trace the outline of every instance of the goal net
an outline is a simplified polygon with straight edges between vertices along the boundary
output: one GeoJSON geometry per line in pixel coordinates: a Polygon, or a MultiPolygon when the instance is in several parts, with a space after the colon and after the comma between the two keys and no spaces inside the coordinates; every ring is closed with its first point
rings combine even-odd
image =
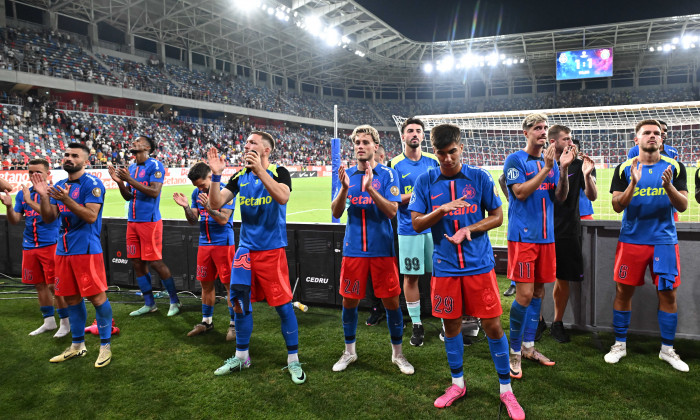
{"type": "MultiPolygon", "coordinates": [[[[615,167],[626,160],[630,148],[634,147],[634,126],[643,119],[655,119],[667,122],[669,131],[666,144],[675,147],[679,153],[678,159],[686,166],[689,196],[689,200],[694,201],[694,174],[700,155],[700,102],[676,103],[540,110],[416,116],[425,123],[426,136],[424,150],[432,152],[429,133],[434,126],[446,123],[454,124],[460,127],[465,145],[463,163],[482,167],[490,171],[496,183],[501,173],[506,156],[524,147],[526,141],[521,129],[522,120],[529,114],[539,112],[547,114],[549,125],[561,124],[570,128],[574,139],[580,140],[582,152],[595,158],[597,176],[598,198],[593,204],[595,219],[610,220],[619,220],[623,215],[614,212],[611,205],[610,183],[615,167]]],[[[489,235],[494,246],[506,246],[507,204],[504,202],[504,225],[489,235]]],[[[686,212],[680,215],[681,222],[700,221],[700,210],[697,205],[691,204],[686,212]]],[[[398,129],[407,117],[393,116],[398,129]]]]}

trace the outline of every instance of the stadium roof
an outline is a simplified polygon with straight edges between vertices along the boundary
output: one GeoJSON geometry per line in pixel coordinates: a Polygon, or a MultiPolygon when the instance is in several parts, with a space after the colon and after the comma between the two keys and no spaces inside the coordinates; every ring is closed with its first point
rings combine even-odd
{"type": "Polygon", "coordinates": [[[413,41],[391,27],[354,1],[348,0],[28,0],[21,0],[25,3],[71,17],[95,23],[105,22],[124,32],[266,72],[311,84],[337,88],[402,89],[416,87],[437,88],[474,80],[493,80],[554,78],[556,51],[606,47],[613,47],[616,73],[648,68],[698,70],[700,44],[686,51],[676,42],[678,49],[660,53],[649,51],[689,35],[700,36],[700,15],[693,15],[548,31],[430,43],[413,41]],[[421,68],[425,62],[439,60],[451,54],[456,59],[467,53],[484,56],[495,53],[500,57],[512,58],[516,64],[480,67],[443,74],[426,74],[421,68]]]}

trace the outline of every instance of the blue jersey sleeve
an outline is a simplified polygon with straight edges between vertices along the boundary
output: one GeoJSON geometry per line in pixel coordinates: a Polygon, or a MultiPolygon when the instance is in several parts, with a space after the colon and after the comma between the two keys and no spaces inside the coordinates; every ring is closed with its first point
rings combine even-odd
{"type": "Polygon", "coordinates": [[[153,182],[164,183],[164,168],[163,164],[159,161],[154,161],[154,165],[150,167],[149,182],[153,182]]]}
{"type": "Polygon", "coordinates": [[[15,200],[14,211],[19,214],[23,214],[24,212],[24,207],[22,203],[23,199],[23,192],[21,189],[17,194],[15,200]]]}
{"type": "Polygon", "coordinates": [[[526,168],[523,161],[515,153],[508,156],[505,162],[504,167],[504,172],[506,179],[507,185],[511,185],[516,184],[523,183],[527,180],[526,177],[526,168]]]}
{"type": "Polygon", "coordinates": [[[430,212],[428,205],[428,179],[429,177],[427,173],[423,173],[417,178],[408,206],[408,210],[417,212],[422,214],[426,214],[430,212]]]}
{"type": "Polygon", "coordinates": [[[191,196],[191,202],[190,207],[194,209],[198,209],[198,205],[197,201],[199,193],[199,189],[197,188],[195,188],[192,193],[191,196]]]}
{"type": "Polygon", "coordinates": [[[498,194],[497,187],[494,182],[492,176],[486,171],[482,169],[482,189],[483,193],[481,206],[488,211],[494,210],[502,206],[502,202],[498,194]]]}
{"type": "Polygon", "coordinates": [[[387,200],[394,202],[401,202],[401,196],[400,192],[399,185],[398,175],[395,169],[391,168],[387,168],[389,176],[388,177],[388,181],[384,187],[382,194],[387,200]]]}
{"type": "Polygon", "coordinates": [[[84,203],[96,203],[103,204],[104,200],[105,188],[101,183],[99,184],[85,183],[83,186],[81,183],[81,190],[80,194],[84,197],[84,203]]]}

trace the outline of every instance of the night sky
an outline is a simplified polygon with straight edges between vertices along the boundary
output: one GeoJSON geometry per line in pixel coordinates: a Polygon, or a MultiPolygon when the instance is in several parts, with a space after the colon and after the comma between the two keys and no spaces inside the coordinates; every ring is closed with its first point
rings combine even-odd
{"type": "Polygon", "coordinates": [[[644,0],[630,1],[616,1],[542,0],[535,2],[523,0],[516,1],[502,0],[433,0],[429,1],[409,0],[394,1],[384,0],[355,0],[362,6],[409,38],[418,41],[441,41],[469,38],[569,28],[691,14],[700,14],[700,0],[676,0],[664,2],[644,0]]]}

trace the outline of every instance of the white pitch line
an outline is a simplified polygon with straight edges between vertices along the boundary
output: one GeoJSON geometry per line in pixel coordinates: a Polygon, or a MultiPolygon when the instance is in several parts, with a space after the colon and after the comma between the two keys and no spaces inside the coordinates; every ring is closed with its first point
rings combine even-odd
{"type": "Polygon", "coordinates": [[[287,214],[287,215],[291,215],[303,213],[315,211],[328,210],[326,209],[312,209],[308,210],[298,212],[288,213],[287,214]]]}

